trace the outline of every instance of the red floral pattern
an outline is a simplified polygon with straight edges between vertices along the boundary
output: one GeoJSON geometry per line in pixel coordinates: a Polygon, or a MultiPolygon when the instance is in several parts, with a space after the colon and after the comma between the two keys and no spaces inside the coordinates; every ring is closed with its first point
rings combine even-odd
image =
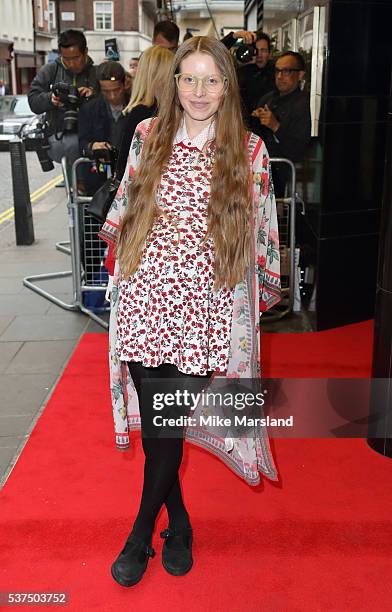
{"type": "Polygon", "coordinates": [[[209,149],[204,153],[195,147],[180,143],[175,145],[157,193],[157,201],[163,213],[156,221],[147,240],[138,269],[130,279],[120,281],[119,288],[117,351],[120,360],[141,362],[145,367],[155,367],[163,363],[170,363],[186,374],[204,375],[209,371],[226,371],[228,363],[234,291],[224,287],[214,293],[214,250],[212,238],[201,244],[207,229],[207,209],[213,159],[213,149],[209,149]]]}

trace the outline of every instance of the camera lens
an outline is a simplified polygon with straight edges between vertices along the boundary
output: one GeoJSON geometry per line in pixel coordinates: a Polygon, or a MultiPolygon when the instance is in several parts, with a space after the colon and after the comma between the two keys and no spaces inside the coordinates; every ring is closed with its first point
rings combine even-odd
{"type": "Polygon", "coordinates": [[[37,149],[36,152],[43,172],[47,172],[52,170],[54,169],[54,165],[52,161],[48,156],[46,151],[44,151],[41,149],[37,149]]]}
{"type": "Polygon", "coordinates": [[[245,45],[245,44],[239,46],[236,52],[236,56],[237,60],[241,63],[247,63],[252,60],[255,54],[255,46],[253,45],[245,45]]]}
{"type": "Polygon", "coordinates": [[[78,111],[76,110],[68,109],[64,114],[64,131],[69,132],[75,131],[77,130],[78,120],[78,111]]]}
{"type": "Polygon", "coordinates": [[[68,102],[73,105],[77,106],[78,105],[80,101],[80,97],[77,91],[75,92],[77,93],[71,92],[68,95],[68,102]]]}
{"type": "Polygon", "coordinates": [[[45,138],[38,140],[36,148],[36,152],[43,172],[47,172],[54,169],[54,165],[48,154],[49,144],[45,136],[45,138]]]}

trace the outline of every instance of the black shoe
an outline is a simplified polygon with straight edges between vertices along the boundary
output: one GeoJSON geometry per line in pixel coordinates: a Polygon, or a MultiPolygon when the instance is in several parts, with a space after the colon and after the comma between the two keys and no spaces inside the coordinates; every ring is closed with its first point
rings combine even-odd
{"type": "Polygon", "coordinates": [[[161,532],[160,537],[165,539],[162,550],[162,563],[167,572],[176,576],[184,575],[189,572],[193,565],[192,550],[192,541],[193,539],[191,526],[186,528],[175,529],[169,528],[161,532]]]}
{"type": "Polygon", "coordinates": [[[123,586],[129,587],[140,581],[147,567],[149,557],[155,557],[155,550],[136,536],[131,533],[127,540],[123,549],[111,567],[111,572],[114,580],[123,586]]]}

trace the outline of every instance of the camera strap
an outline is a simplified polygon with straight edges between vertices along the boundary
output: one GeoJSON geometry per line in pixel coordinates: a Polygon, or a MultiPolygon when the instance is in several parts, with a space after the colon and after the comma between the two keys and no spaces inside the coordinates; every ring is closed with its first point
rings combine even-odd
{"type": "Polygon", "coordinates": [[[53,76],[51,76],[50,89],[51,90],[53,89],[53,85],[55,85],[58,72],[59,65],[57,61],[53,63],[55,63],[55,71],[53,76]]]}

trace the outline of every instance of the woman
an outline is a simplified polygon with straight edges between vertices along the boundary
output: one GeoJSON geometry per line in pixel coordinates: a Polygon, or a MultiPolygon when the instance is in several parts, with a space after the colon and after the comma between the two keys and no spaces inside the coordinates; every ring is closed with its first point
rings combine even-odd
{"type": "Polygon", "coordinates": [[[174,57],[172,52],[162,47],[154,46],[147,49],[141,57],[138,63],[138,67],[132,88],[132,94],[128,104],[123,110],[123,114],[127,116],[127,122],[125,127],[119,155],[119,159],[116,168],[116,174],[120,180],[123,176],[131,143],[137,124],[144,120],[155,115],[157,111],[157,103],[164,86],[167,81],[174,57]]]}
{"type": "MultiPolygon", "coordinates": [[[[145,463],[142,499],[136,521],[123,549],[112,566],[112,576],[122,586],[131,586],[140,580],[154,551],[150,545],[157,514],[164,503],[168,512],[170,526],[160,534],[164,539],[161,562],[171,575],[183,575],[192,568],[192,527],[182,496],[178,473],[182,458],[183,430],[175,425],[170,432],[154,425],[153,381],[142,387],[142,379],[160,378],[161,390],[174,392],[203,387],[218,372],[229,378],[259,379],[259,307],[265,311],[280,300],[279,254],[275,203],[266,150],[259,137],[246,134],[243,127],[236,75],[230,54],[220,42],[206,37],[194,37],[181,45],[176,54],[157,119],[142,122],[134,134],[126,174],[100,236],[110,243],[117,243],[110,328],[111,381],[117,444],[125,449],[129,444],[128,430],[141,426],[145,463]],[[133,380],[127,378],[127,366],[133,380]]],[[[276,474],[265,431],[256,425],[246,437],[221,436],[200,421],[186,428],[186,438],[216,454],[251,485],[259,483],[259,471],[276,480],[276,474]]],[[[172,409],[165,407],[165,417],[187,413],[177,405],[172,409]]],[[[194,413],[196,417],[206,409],[198,401],[194,413]]]]}

